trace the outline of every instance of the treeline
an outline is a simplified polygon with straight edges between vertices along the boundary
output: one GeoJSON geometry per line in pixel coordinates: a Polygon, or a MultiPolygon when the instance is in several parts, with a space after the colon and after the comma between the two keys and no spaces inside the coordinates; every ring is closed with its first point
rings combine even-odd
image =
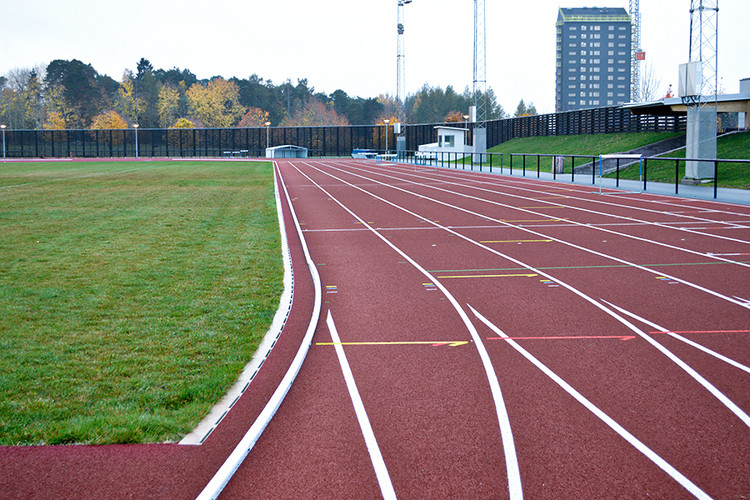
{"type": "MultiPolygon", "coordinates": [[[[90,65],[77,60],[54,60],[45,67],[15,69],[0,77],[0,122],[12,129],[123,128],[135,125],[146,128],[241,127],[284,126],[365,125],[380,124],[387,119],[396,120],[396,100],[390,95],[381,95],[376,98],[352,97],[340,89],[330,94],[316,91],[306,79],[298,79],[296,85],[289,80],[277,85],[254,74],[247,79],[215,77],[201,81],[188,69],[156,69],[143,57],[134,70],[125,70],[120,81],[99,73],[90,65]]],[[[405,107],[408,123],[464,122],[474,97],[468,88],[459,94],[450,85],[445,89],[426,86],[406,98],[405,107]]],[[[487,89],[488,119],[504,118],[506,114],[491,89],[487,89]]]]}

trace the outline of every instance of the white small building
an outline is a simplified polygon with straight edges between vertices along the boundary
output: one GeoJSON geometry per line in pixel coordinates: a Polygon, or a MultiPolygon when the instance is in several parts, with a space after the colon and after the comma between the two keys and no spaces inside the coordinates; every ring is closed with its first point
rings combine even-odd
{"type": "Polygon", "coordinates": [[[292,145],[282,145],[266,148],[266,158],[308,158],[308,149],[303,147],[292,145]]]}
{"type": "Polygon", "coordinates": [[[447,153],[468,154],[473,152],[473,147],[466,144],[467,135],[470,129],[466,128],[462,128],[441,126],[436,126],[438,142],[424,145],[419,145],[418,150],[422,152],[447,153]]]}

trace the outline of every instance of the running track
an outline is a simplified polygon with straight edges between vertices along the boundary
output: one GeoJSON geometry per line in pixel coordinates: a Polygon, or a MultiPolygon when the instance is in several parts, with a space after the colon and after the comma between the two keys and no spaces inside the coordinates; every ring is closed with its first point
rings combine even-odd
{"type": "Polygon", "coordinates": [[[293,305],[283,333],[246,393],[202,446],[158,445],[84,447],[0,448],[0,488],[7,497],[92,497],[195,498],[241,439],[275,389],[301,344],[314,304],[314,287],[295,223],[295,215],[322,285],[322,308],[310,349],[295,381],[279,410],[224,490],[221,498],[447,498],[690,498],[742,498],[750,492],[750,207],[644,194],[631,194],[580,186],[452,171],[416,171],[411,167],[350,160],[293,160],[279,163],[277,172],[295,279],[293,305]]]}

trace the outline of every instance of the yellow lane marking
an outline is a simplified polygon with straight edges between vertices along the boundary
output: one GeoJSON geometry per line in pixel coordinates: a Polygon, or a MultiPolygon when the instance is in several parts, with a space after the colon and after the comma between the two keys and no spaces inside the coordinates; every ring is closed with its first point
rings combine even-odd
{"type": "Polygon", "coordinates": [[[444,346],[455,347],[465,345],[469,343],[469,341],[383,341],[379,342],[342,342],[338,343],[328,342],[320,342],[315,344],[319,346],[350,345],[369,346],[392,345],[419,345],[444,346]]]}
{"type": "Polygon", "coordinates": [[[484,241],[480,241],[480,243],[517,243],[538,242],[551,242],[554,240],[548,239],[540,239],[536,240],[506,240],[484,241]]]}
{"type": "Polygon", "coordinates": [[[437,277],[443,279],[452,278],[487,278],[510,277],[535,277],[539,274],[501,274],[499,275],[468,275],[446,276],[439,276],[437,277]]]}

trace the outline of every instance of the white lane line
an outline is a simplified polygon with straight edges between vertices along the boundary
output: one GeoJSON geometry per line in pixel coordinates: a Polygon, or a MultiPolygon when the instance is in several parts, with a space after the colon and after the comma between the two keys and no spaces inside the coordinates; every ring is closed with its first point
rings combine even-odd
{"type": "MultiPolygon", "coordinates": [[[[523,493],[519,466],[509,418],[495,370],[483,342],[471,320],[455,298],[439,280],[398,247],[391,242],[314,180],[294,165],[297,170],[324,193],[376,235],[383,242],[394,250],[438,287],[457,312],[471,335],[480,357],[490,386],[491,392],[496,409],[501,435],[502,445],[505,457],[509,491],[511,499],[523,499],[523,493]]],[[[341,182],[348,183],[330,174],[322,172],[326,175],[341,182]]],[[[365,193],[376,196],[357,186],[352,186],[365,193]]],[[[316,170],[321,171],[308,163],[302,163],[316,170]]],[[[427,220],[420,216],[416,216],[421,219],[427,220]]]]}
{"type": "Polygon", "coordinates": [[[624,314],[651,327],[668,335],[708,354],[735,367],[748,373],[750,373],[750,367],[731,359],[703,346],[661,326],[624,309],[617,306],[606,301],[605,302],[623,314],[624,314]]]}
{"type": "MultiPolygon", "coordinates": [[[[459,233],[415,213],[392,202],[356,186],[353,187],[381,201],[415,217],[421,217],[426,221],[466,241],[528,269],[555,282],[612,317],[625,326],[658,350],[692,377],[742,420],[746,425],[750,426],[750,418],[732,402],[692,368],[666,348],[622,316],[585,293],[562,280],[552,275],[459,233]]],[[[352,186],[345,180],[311,166],[322,173],[352,186]]],[[[433,283],[438,284],[440,283],[433,278],[433,283]]],[[[731,299],[732,302],[738,303],[737,299],[731,299]]],[[[440,204],[448,205],[445,203],[434,200],[440,204]]],[[[613,307],[607,301],[602,301],[613,307]]],[[[420,196],[426,199],[430,198],[420,196]]]]}
{"type": "MultiPolygon", "coordinates": [[[[681,231],[708,237],[721,239],[743,244],[750,244],[749,241],[708,233],[704,233],[691,229],[670,226],[662,223],[652,222],[574,206],[565,205],[558,200],[553,203],[568,208],[598,215],[635,222],[648,225],[681,231]]],[[[589,227],[612,234],[689,253],[703,256],[750,267],[750,264],[739,263],[710,254],[693,250],[646,238],[619,232],[599,226],[567,219],[569,223],[584,227],[589,227]]],[[[549,215],[531,210],[504,204],[427,184],[420,183],[413,181],[407,181],[417,185],[480,201],[518,210],[536,216],[542,216],[551,218],[549,215]]],[[[526,201],[543,201],[528,197],[465,184],[460,184],[453,179],[450,183],[443,181],[447,184],[514,198],[519,198],[526,201]]],[[[690,218],[718,224],[726,224],[719,221],[690,217],[690,218]]],[[[376,174],[395,179],[405,180],[377,172],[376,174]]],[[[411,177],[424,178],[412,174],[404,173],[411,177]]],[[[570,198],[584,201],[588,201],[584,198],[570,198]]],[[[525,189],[534,192],[544,193],[545,192],[525,189]]]]}
{"type": "MultiPolygon", "coordinates": [[[[683,361],[651,337],[642,332],[638,335],[647,341],[675,363],[692,377],[738,417],[746,426],[750,427],[750,417],[733,402],[714,386],[683,361]]],[[[601,301],[623,314],[627,314],[641,321],[643,320],[619,307],[603,299],[601,301]]]]}
{"type": "Polygon", "coordinates": [[[586,408],[640,452],[696,497],[702,499],[712,498],[704,492],[687,478],[647,446],[591,402],[535,357],[513,340],[494,324],[469,305],[468,306],[476,317],[490,329],[505,340],[511,346],[586,408]]]}
{"type": "Polygon", "coordinates": [[[329,309],[326,321],[343,374],[352,403],[373,465],[383,498],[387,500],[397,498],[385,463],[380,450],[360,395],[358,391],[354,377],[347,359],[331,314],[329,309]]]}
{"type": "MultiPolygon", "coordinates": [[[[363,178],[379,184],[408,194],[415,197],[426,200],[466,213],[493,221],[510,228],[514,228],[546,239],[550,239],[561,244],[633,267],[656,275],[665,277],[745,308],[750,310],[750,304],[725,295],[697,284],[660,271],[656,270],[607,254],[569,242],[541,232],[535,231],[524,225],[516,225],[455,205],[382,182],[322,163],[329,168],[357,177],[363,178]]],[[[365,190],[325,172],[324,173],[341,181],[410,214],[423,219],[429,223],[442,228],[472,243],[494,252],[494,250],[484,246],[473,240],[423,217],[365,190]]],[[[468,198],[510,208],[514,207],[497,202],[462,194],[439,188],[433,188],[451,194],[455,194],[468,198]]],[[[515,262],[520,262],[496,251],[498,255],[515,262]]],[[[731,263],[738,264],[738,262],[725,259],[717,259],[731,263]]],[[[414,185],[432,187],[413,182],[414,185]]],[[[529,265],[521,264],[525,267],[532,269],[529,265]]],[[[383,174],[375,174],[387,177],[383,174]]],[[[583,227],[589,227],[584,224],[583,227]]]]}
{"type": "Polygon", "coordinates": [[[275,168],[281,179],[288,205],[290,209],[307,263],[313,279],[315,296],[311,319],[301,345],[286,374],[262,411],[240,442],[199,495],[196,500],[215,500],[220,494],[259,438],[278,409],[289,390],[300,369],[310,347],[320,314],[322,299],[322,288],[318,272],[310,254],[295,211],[281,173],[274,161],[275,168]]]}

